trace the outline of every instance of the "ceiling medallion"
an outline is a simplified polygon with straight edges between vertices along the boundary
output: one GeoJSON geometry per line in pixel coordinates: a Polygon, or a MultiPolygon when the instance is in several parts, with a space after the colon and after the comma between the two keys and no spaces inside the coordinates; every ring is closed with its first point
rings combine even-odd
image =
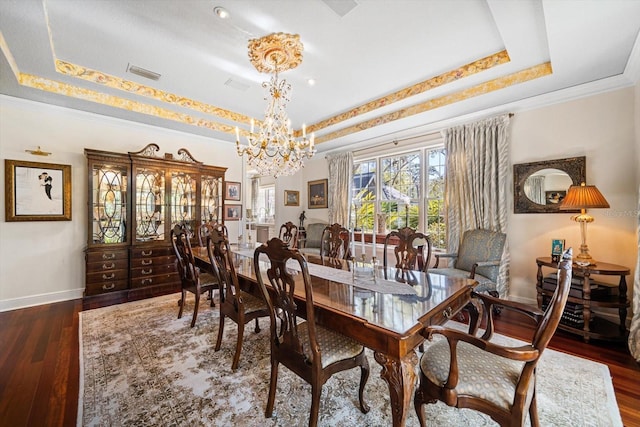
{"type": "Polygon", "coordinates": [[[270,81],[262,84],[266,92],[267,107],[265,113],[265,117],[254,134],[255,121],[251,118],[251,128],[247,139],[248,145],[240,145],[240,130],[236,126],[236,144],[238,155],[242,156],[246,154],[248,164],[262,175],[272,175],[276,177],[283,175],[291,175],[303,167],[304,158],[311,158],[315,153],[313,132],[307,139],[305,124],[302,125],[302,139],[295,139],[290,120],[285,112],[286,105],[289,101],[289,94],[291,87],[285,80],[278,80],[278,73],[297,67],[301,63],[303,47],[298,35],[294,35],[283,33],[276,33],[257,39],[249,40],[249,57],[251,62],[259,72],[272,74],[270,81]]]}

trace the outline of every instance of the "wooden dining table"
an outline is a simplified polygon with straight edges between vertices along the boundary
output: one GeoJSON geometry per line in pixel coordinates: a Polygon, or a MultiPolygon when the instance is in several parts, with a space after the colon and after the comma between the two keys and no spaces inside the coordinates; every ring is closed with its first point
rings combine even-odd
{"type": "MultiPolygon", "coordinates": [[[[403,290],[400,294],[379,292],[325,279],[311,275],[313,291],[315,318],[317,323],[356,340],[373,351],[375,359],[381,366],[381,376],[388,384],[393,426],[404,426],[416,383],[416,368],[418,361],[415,350],[424,340],[419,331],[426,326],[444,324],[467,306],[471,299],[471,292],[478,283],[474,280],[413,271],[408,274],[389,267],[386,272],[380,267],[377,273],[378,281],[383,281],[385,274],[391,280],[397,279],[403,290]],[[406,292],[408,286],[412,292],[406,292]]],[[[256,295],[261,295],[253,265],[253,258],[247,256],[247,250],[235,254],[235,266],[241,286],[244,290],[256,295]]],[[[205,247],[197,247],[192,249],[197,262],[204,268],[211,268],[205,247]]],[[[318,256],[305,255],[309,263],[323,264],[318,256]]],[[[295,293],[304,302],[304,286],[300,285],[295,293]]],[[[477,321],[478,313],[471,310],[471,322],[477,321]]],[[[344,260],[336,264],[346,269],[350,268],[344,260]]],[[[269,265],[265,264],[261,271],[266,271],[269,265]]],[[[297,304],[302,310],[306,304],[297,304]]],[[[298,274],[296,280],[302,280],[302,276],[298,274]]],[[[330,265],[337,267],[334,260],[330,265]]]]}

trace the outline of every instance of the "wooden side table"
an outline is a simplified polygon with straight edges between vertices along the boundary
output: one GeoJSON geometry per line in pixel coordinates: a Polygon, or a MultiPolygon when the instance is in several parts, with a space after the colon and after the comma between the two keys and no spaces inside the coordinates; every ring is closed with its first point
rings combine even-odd
{"type": "MultiPolygon", "coordinates": [[[[630,306],[630,302],[627,298],[627,289],[626,276],[630,274],[630,269],[623,266],[601,262],[597,262],[597,264],[584,267],[574,263],[572,269],[572,277],[578,277],[583,279],[582,297],[578,297],[570,295],[567,301],[584,306],[582,310],[585,325],[581,329],[561,322],[558,328],[581,335],[586,343],[592,338],[604,340],[621,341],[626,340],[628,333],[626,326],[627,311],[630,306]],[[591,275],[619,276],[618,295],[612,294],[604,296],[600,295],[591,297],[591,275]],[[615,323],[596,315],[592,315],[591,311],[592,307],[617,308],[619,312],[619,325],[615,323]]],[[[553,295],[553,290],[543,289],[543,267],[547,267],[557,269],[557,263],[551,261],[551,257],[540,257],[536,259],[537,267],[537,297],[538,307],[542,308],[544,297],[553,295]]],[[[615,284],[610,286],[615,288],[615,284]]]]}

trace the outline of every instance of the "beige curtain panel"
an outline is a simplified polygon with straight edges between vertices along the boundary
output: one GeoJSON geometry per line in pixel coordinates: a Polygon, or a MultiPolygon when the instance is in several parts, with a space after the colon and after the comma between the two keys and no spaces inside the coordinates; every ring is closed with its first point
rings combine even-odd
{"type": "Polygon", "coordinates": [[[634,276],[633,297],[632,304],[633,316],[631,322],[628,344],[629,346],[630,352],[636,361],[640,362],[640,188],[639,186],[638,209],[637,213],[638,215],[638,226],[637,230],[638,244],[638,257],[634,276]]]}
{"type": "Polygon", "coordinates": [[[350,199],[353,164],[353,156],[352,152],[346,152],[333,155],[327,156],[329,173],[328,192],[329,224],[337,223],[349,228],[349,219],[350,199]]]}
{"type": "MultiPolygon", "coordinates": [[[[448,240],[448,252],[457,252],[463,234],[466,230],[483,229],[506,233],[507,217],[507,196],[509,189],[507,177],[509,168],[509,152],[508,129],[510,120],[508,114],[448,129],[443,132],[447,154],[447,171],[445,183],[445,205],[448,240]]],[[[501,297],[507,297],[509,289],[509,258],[508,241],[505,245],[497,286],[497,290],[501,297]]]]}

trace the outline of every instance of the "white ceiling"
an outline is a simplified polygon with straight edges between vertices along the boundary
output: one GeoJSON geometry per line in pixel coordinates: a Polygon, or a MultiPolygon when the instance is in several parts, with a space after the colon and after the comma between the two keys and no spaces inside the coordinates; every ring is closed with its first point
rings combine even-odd
{"type": "Polygon", "coordinates": [[[640,77],[640,0],[222,0],[216,1],[194,0],[1,0],[0,5],[0,27],[4,55],[0,55],[0,93],[203,135],[230,142],[234,141],[233,126],[248,129],[248,121],[237,117],[262,118],[266,104],[261,83],[269,77],[256,71],[248,60],[247,40],[276,32],[298,33],[305,49],[301,66],[281,74],[292,86],[292,99],[287,110],[295,128],[312,125],[453,70],[466,70],[465,65],[506,49],[510,60],[394,102],[384,99],[380,108],[353,114],[343,121],[335,120],[317,130],[318,147],[321,152],[347,144],[362,144],[420,133],[465,117],[503,111],[517,111],[536,103],[550,103],[635,84],[640,77]],[[150,88],[230,111],[232,116],[218,115],[180,106],[56,71],[55,59],[150,88]],[[17,82],[16,76],[29,75],[48,86],[64,83],[68,96],[17,82]],[[162,74],[159,81],[151,81],[127,72],[129,63],[162,74]],[[86,91],[111,95],[107,103],[93,102],[77,97],[86,91]],[[147,114],[116,107],[129,100],[146,109],[147,114]],[[232,17],[222,21],[212,12],[215,6],[225,7],[232,17]],[[189,120],[213,123],[223,131],[189,124],[189,120]],[[224,84],[230,79],[247,87],[243,91],[224,84]],[[353,8],[342,17],[330,6],[353,8]],[[174,120],[157,116],[158,108],[173,116],[174,120]],[[312,87],[305,82],[311,77],[318,83],[312,87]],[[524,72],[530,79],[519,83],[524,72]],[[530,68],[539,74],[526,74],[530,68]]]}

